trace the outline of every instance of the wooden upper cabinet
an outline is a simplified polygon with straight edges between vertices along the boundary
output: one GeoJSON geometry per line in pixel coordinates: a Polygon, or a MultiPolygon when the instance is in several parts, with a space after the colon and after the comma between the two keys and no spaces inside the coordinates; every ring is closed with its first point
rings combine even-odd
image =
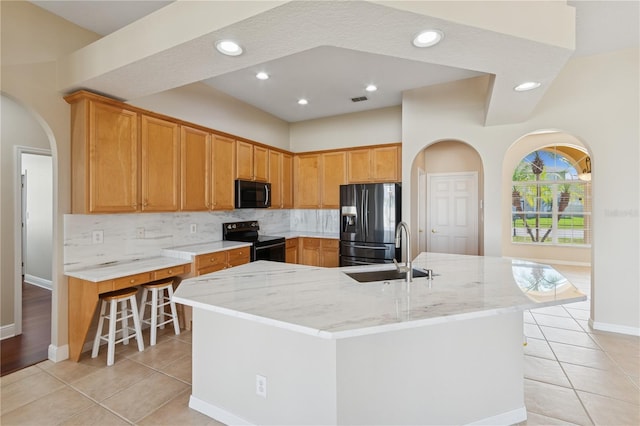
{"type": "Polygon", "coordinates": [[[293,155],[284,153],[282,155],[282,208],[293,208],[293,155]]]}
{"type": "Polygon", "coordinates": [[[138,113],[123,108],[90,100],[86,100],[71,105],[77,109],[72,112],[72,150],[74,164],[72,213],[80,213],[134,212],[139,210],[138,177],[139,145],[138,140],[138,113]],[[84,113],[88,107],[88,114],[84,113]]]}
{"type": "Polygon", "coordinates": [[[180,133],[178,124],[152,117],[141,115],[141,122],[141,179],[142,211],[156,212],[165,211],[177,211],[180,203],[180,133]]]}
{"type": "Polygon", "coordinates": [[[348,151],[348,183],[354,183],[369,182],[371,179],[371,154],[370,149],[367,148],[348,151]]]}
{"type": "Polygon", "coordinates": [[[234,170],[236,147],[236,140],[218,135],[214,135],[212,142],[212,163],[213,175],[212,186],[213,190],[212,197],[213,203],[212,210],[229,210],[234,208],[234,170]]]}
{"type": "Polygon", "coordinates": [[[340,208],[340,185],[346,184],[346,171],[347,167],[346,160],[346,153],[342,151],[322,153],[321,164],[321,208],[340,208]]]}
{"type": "Polygon", "coordinates": [[[280,151],[269,150],[269,169],[268,180],[271,184],[271,208],[283,208],[283,165],[282,163],[283,155],[280,151]]]}
{"type": "Polygon", "coordinates": [[[208,210],[211,204],[210,196],[211,168],[211,137],[209,133],[201,130],[185,126],[181,126],[181,149],[181,210],[186,211],[203,211],[208,210]]]}
{"type": "Polygon", "coordinates": [[[268,182],[268,165],[269,157],[267,148],[247,142],[241,141],[236,141],[236,178],[244,180],[255,180],[264,182],[268,182]]]}
{"type": "Polygon", "coordinates": [[[321,199],[320,186],[320,168],[321,154],[303,154],[294,156],[294,204],[295,208],[319,208],[321,199]]]}
{"type": "Polygon", "coordinates": [[[401,180],[401,170],[400,166],[401,158],[401,148],[397,144],[392,146],[375,147],[371,149],[372,178],[378,182],[397,182],[401,180]]]}
{"type": "Polygon", "coordinates": [[[385,145],[381,146],[350,150],[348,152],[348,183],[354,183],[383,182],[396,182],[401,180],[401,149],[399,145],[385,145]]]}

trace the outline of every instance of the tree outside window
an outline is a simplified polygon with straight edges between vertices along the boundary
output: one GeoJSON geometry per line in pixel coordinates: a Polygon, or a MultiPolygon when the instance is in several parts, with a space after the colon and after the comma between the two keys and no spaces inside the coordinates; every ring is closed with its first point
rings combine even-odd
{"type": "Polygon", "coordinates": [[[591,195],[590,182],[578,179],[578,164],[586,158],[587,154],[572,147],[552,146],[535,151],[524,157],[514,170],[512,180],[512,242],[536,244],[589,246],[591,241],[591,195]],[[573,158],[578,155],[583,158],[573,158]]]}

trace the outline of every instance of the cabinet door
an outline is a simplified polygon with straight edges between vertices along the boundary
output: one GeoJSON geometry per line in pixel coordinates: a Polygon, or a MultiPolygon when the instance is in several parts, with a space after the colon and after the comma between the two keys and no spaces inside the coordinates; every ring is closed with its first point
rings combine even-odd
{"type": "Polygon", "coordinates": [[[400,147],[396,146],[385,146],[387,147],[371,148],[371,155],[372,179],[377,182],[396,182],[400,180],[400,169],[399,165],[400,161],[400,147]]]}
{"type": "Polygon", "coordinates": [[[298,238],[292,238],[286,240],[285,257],[286,263],[290,263],[297,264],[298,262],[298,238]]]}
{"type": "Polygon", "coordinates": [[[294,159],[294,171],[295,175],[294,182],[295,190],[294,203],[296,208],[320,208],[320,154],[303,154],[301,155],[296,155],[294,159]]]}
{"type": "Polygon", "coordinates": [[[244,180],[253,180],[253,145],[249,143],[242,141],[236,141],[236,178],[244,180]]]}
{"type": "Polygon", "coordinates": [[[277,151],[269,150],[269,176],[268,180],[271,184],[271,198],[272,196],[271,208],[283,208],[283,197],[282,160],[283,154],[277,151]]]}
{"type": "Polygon", "coordinates": [[[335,267],[339,266],[339,241],[331,239],[321,239],[321,266],[326,267],[335,267]]]}
{"type": "Polygon", "coordinates": [[[287,209],[293,208],[293,156],[289,154],[282,154],[282,207],[287,209]]]}
{"type": "Polygon", "coordinates": [[[346,184],[346,152],[331,152],[322,154],[321,168],[322,188],[321,206],[324,208],[340,208],[340,185],[346,184]]]}
{"type": "Polygon", "coordinates": [[[217,135],[214,135],[212,143],[212,159],[213,179],[212,183],[213,191],[212,202],[214,210],[230,210],[234,208],[234,178],[235,140],[217,135]]]}
{"type": "Polygon", "coordinates": [[[243,247],[241,248],[234,249],[227,251],[228,260],[227,261],[228,266],[231,267],[242,265],[250,262],[250,247],[243,247]]]}
{"type": "Polygon", "coordinates": [[[300,263],[305,265],[314,266],[320,266],[320,260],[321,256],[320,251],[320,239],[316,238],[300,238],[299,243],[301,244],[300,257],[300,263]]]}
{"type": "Polygon", "coordinates": [[[181,133],[181,210],[186,211],[201,211],[208,210],[211,203],[210,196],[210,183],[211,179],[210,162],[210,137],[209,133],[182,125],[181,133]]]}
{"type": "Polygon", "coordinates": [[[168,211],[177,211],[180,200],[180,149],[179,126],[175,123],[148,116],[141,115],[141,150],[142,154],[141,179],[142,210],[151,212],[168,211]]]}
{"type": "Polygon", "coordinates": [[[366,149],[352,150],[348,152],[348,183],[356,183],[369,182],[371,178],[370,174],[371,164],[370,149],[366,149]]]}
{"type": "Polygon", "coordinates": [[[253,145],[253,179],[257,181],[268,182],[269,164],[269,150],[263,146],[253,145]]]}
{"type": "Polygon", "coordinates": [[[125,109],[91,101],[89,107],[89,212],[94,213],[125,212],[134,212],[139,209],[138,184],[138,114],[125,109]]]}

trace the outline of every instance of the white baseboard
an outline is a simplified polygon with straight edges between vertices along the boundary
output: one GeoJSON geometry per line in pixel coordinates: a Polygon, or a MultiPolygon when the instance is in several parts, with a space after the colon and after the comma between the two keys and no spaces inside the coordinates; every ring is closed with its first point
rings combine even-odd
{"type": "Polygon", "coordinates": [[[50,344],[48,348],[48,359],[54,362],[58,362],[63,361],[69,358],[69,345],[57,346],[50,344]]]}
{"type": "Polygon", "coordinates": [[[527,420],[527,414],[526,407],[523,407],[493,416],[476,421],[469,425],[481,425],[479,426],[488,425],[512,425],[517,424],[523,422],[527,420]]]}
{"type": "Polygon", "coordinates": [[[28,274],[25,274],[24,279],[25,282],[51,291],[52,289],[52,281],[39,277],[28,274]]]}
{"type": "Polygon", "coordinates": [[[605,331],[610,332],[635,336],[640,336],[640,328],[615,324],[606,323],[595,321],[589,318],[589,325],[595,330],[605,331]]]}
{"type": "Polygon", "coordinates": [[[238,425],[249,426],[253,424],[221,408],[211,404],[191,395],[189,402],[189,407],[206,415],[222,423],[229,425],[238,425]]]}
{"type": "Polygon", "coordinates": [[[9,325],[1,326],[0,329],[0,340],[3,340],[7,338],[14,337],[15,335],[15,324],[7,324],[9,325]]]}

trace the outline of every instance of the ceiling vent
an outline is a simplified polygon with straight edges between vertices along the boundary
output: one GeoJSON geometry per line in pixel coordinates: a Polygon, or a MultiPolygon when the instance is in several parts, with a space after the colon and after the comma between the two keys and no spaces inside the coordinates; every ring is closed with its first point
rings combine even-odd
{"type": "Polygon", "coordinates": [[[366,101],[369,99],[365,96],[359,96],[361,97],[357,97],[351,98],[352,102],[359,102],[366,101]]]}

